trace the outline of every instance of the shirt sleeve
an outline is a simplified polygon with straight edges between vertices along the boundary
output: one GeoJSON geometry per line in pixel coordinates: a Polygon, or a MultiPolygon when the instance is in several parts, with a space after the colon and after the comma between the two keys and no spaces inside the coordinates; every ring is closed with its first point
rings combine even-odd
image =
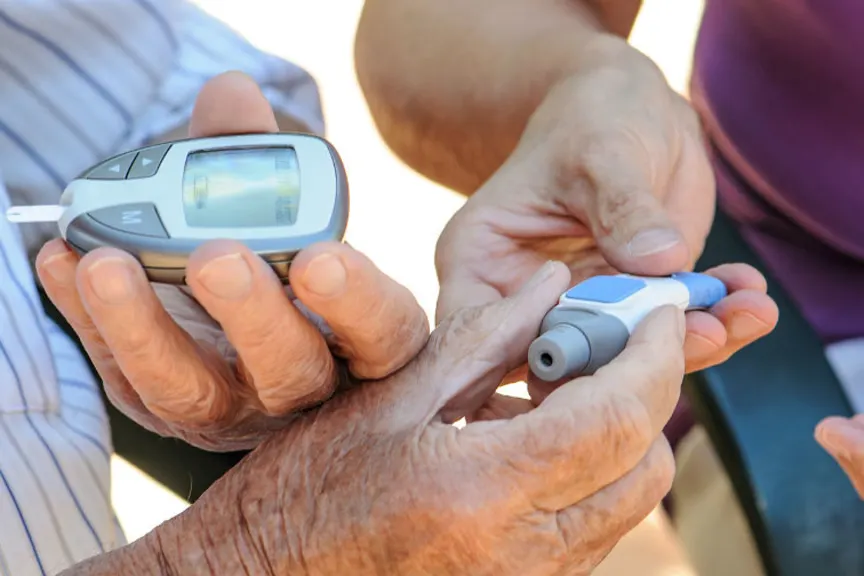
{"type": "MultiPolygon", "coordinates": [[[[0,219],[0,528],[0,574],[21,576],[54,574],[93,555],[111,550],[124,542],[110,503],[110,468],[111,440],[108,420],[99,387],[74,343],[44,314],[17,230],[4,219],[0,219]]],[[[0,210],[5,211],[8,201],[0,178],[0,210]]]]}
{"type": "Polygon", "coordinates": [[[294,119],[312,133],[322,134],[325,128],[319,92],[313,77],[298,66],[256,48],[237,32],[191,3],[185,3],[182,12],[182,19],[176,27],[172,41],[175,45],[176,59],[152,104],[140,118],[124,147],[131,148],[147,143],[184,125],[189,120],[197,96],[202,86],[214,76],[232,70],[241,71],[254,78],[276,112],[294,119]]]}

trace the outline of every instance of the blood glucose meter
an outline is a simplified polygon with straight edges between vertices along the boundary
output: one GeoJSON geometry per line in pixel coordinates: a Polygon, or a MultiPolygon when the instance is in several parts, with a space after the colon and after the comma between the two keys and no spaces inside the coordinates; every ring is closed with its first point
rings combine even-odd
{"type": "Polygon", "coordinates": [[[542,323],[539,337],[533,341],[529,348],[528,358],[531,371],[542,380],[549,382],[591,374],[618,356],[625,347],[634,328],[652,311],[664,305],[673,305],[684,311],[710,308],[727,295],[726,286],[718,279],[701,273],[681,273],[663,278],[624,275],[592,277],[575,286],[560,297],[559,304],[548,313],[542,323]]]}
{"type": "Polygon", "coordinates": [[[62,238],[80,254],[111,245],[137,257],[152,282],[183,284],[188,256],[201,244],[212,239],[234,239],[242,242],[269,263],[283,281],[287,279],[289,265],[297,252],[315,242],[329,240],[341,241],[348,223],[348,188],[344,168],[336,150],[324,139],[307,134],[273,133],[182,140],[145,147],[112,157],[86,171],[67,186],[57,206],[19,206],[8,209],[7,218],[14,222],[57,221],[62,238]]]}

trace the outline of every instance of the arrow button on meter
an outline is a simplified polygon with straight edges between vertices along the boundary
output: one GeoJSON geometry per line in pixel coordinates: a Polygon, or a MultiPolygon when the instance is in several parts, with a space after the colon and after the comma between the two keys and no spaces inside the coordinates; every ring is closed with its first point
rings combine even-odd
{"type": "Polygon", "coordinates": [[[112,158],[97,166],[88,172],[84,177],[93,180],[121,180],[125,179],[128,172],[136,157],[136,153],[134,152],[112,158]]]}
{"type": "Polygon", "coordinates": [[[164,144],[143,149],[139,151],[137,157],[132,165],[127,177],[129,179],[147,178],[155,175],[158,170],[162,160],[170,147],[170,144],[164,144]]]}

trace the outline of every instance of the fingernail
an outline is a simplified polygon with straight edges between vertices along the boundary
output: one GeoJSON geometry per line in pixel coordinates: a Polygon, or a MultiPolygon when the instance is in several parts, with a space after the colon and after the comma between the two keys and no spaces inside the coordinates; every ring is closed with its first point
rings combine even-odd
{"type": "Polygon", "coordinates": [[[92,291],[102,301],[109,304],[121,304],[126,302],[134,296],[135,291],[131,268],[125,260],[115,257],[109,257],[98,260],[88,267],[87,274],[92,291]]]}
{"type": "Polygon", "coordinates": [[[301,281],[306,289],[316,295],[329,298],[338,295],[344,288],[347,281],[347,271],[342,261],[338,256],[328,253],[324,253],[314,258],[308,265],[301,281]]]}
{"type": "Polygon", "coordinates": [[[558,266],[563,264],[557,261],[550,260],[544,263],[523,285],[520,289],[520,292],[525,293],[532,291],[536,287],[541,285],[554,275],[555,271],[558,266]]]}
{"type": "Polygon", "coordinates": [[[539,270],[535,273],[534,278],[536,282],[541,283],[547,280],[554,275],[556,268],[565,265],[561,262],[553,260],[549,260],[543,264],[539,270]]]}
{"type": "Polygon", "coordinates": [[[252,272],[244,257],[238,253],[220,256],[207,263],[201,270],[197,276],[198,281],[209,291],[217,297],[225,299],[238,299],[244,297],[250,292],[252,283],[252,272]]]}
{"type": "Polygon", "coordinates": [[[685,336],[684,351],[688,361],[694,361],[701,360],[708,357],[717,351],[719,347],[716,343],[699,334],[690,334],[685,336]]]}
{"type": "Polygon", "coordinates": [[[61,269],[58,265],[60,262],[72,256],[70,252],[59,252],[52,255],[44,260],[41,265],[41,270],[48,274],[53,279],[58,282],[64,283],[68,281],[68,278],[59,273],[61,269]]]}
{"type": "Polygon", "coordinates": [[[667,228],[656,228],[642,231],[636,234],[629,242],[628,247],[631,256],[640,257],[655,254],[671,248],[681,242],[681,238],[677,231],[667,228]]]}
{"type": "Polygon", "coordinates": [[[745,340],[765,330],[769,326],[751,313],[745,312],[739,312],[731,318],[728,329],[731,340],[745,340]]]}

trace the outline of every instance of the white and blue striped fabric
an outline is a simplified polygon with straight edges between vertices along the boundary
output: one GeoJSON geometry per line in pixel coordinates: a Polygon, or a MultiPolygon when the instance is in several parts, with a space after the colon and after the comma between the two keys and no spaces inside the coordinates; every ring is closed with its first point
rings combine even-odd
{"type": "MultiPolygon", "coordinates": [[[[317,89],[311,77],[295,66],[255,49],[237,34],[190,3],[179,0],[0,0],[0,206],[56,202],[65,184],[85,168],[113,154],[143,144],[186,123],[197,93],[206,80],[226,70],[243,70],[258,80],[274,108],[316,132],[324,130],[317,89]]],[[[110,434],[99,391],[76,347],[42,311],[31,271],[31,259],[44,240],[56,234],[54,226],[13,226],[0,216],[0,576],[52,575],[86,558],[121,545],[125,541],[110,505],[110,434]]]]}

